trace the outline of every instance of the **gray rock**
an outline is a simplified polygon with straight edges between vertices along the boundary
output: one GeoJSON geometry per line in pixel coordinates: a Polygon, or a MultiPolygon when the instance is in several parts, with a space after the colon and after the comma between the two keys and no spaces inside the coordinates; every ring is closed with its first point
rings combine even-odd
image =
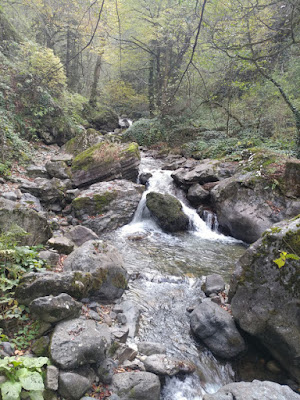
{"type": "Polygon", "coordinates": [[[13,201],[17,201],[18,199],[18,197],[15,192],[9,191],[11,192],[8,192],[2,193],[2,197],[3,197],[9,200],[13,201]]]}
{"type": "Polygon", "coordinates": [[[69,179],[71,175],[69,171],[67,166],[64,161],[48,161],[45,166],[47,171],[50,176],[55,178],[62,179],[69,179]]]}
{"type": "Polygon", "coordinates": [[[20,190],[23,192],[27,192],[39,198],[41,202],[48,205],[52,205],[56,203],[60,204],[64,202],[64,192],[72,188],[71,182],[68,180],[62,181],[56,178],[53,178],[50,180],[42,178],[37,178],[32,182],[24,183],[20,185],[20,190]]]}
{"type": "Polygon", "coordinates": [[[166,347],[163,345],[159,343],[149,342],[140,342],[137,344],[139,352],[145,355],[149,356],[155,354],[165,354],[166,352],[166,347]]]}
{"type": "Polygon", "coordinates": [[[50,178],[48,173],[45,167],[44,166],[40,166],[30,165],[31,166],[27,167],[27,173],[28,177],[33,178],[46,178],[46,179],[50,178]]]}
{"type": "Polygon", "coordinates": [[[127,323],[127,319],[125,314],[121,313],[120,313],[118,314],[117,315],[117,320],[120,324],[125,325],[127,323]]]}
{"type": "Polygon", "coordinates": [[[114,373],[114,370],[117,366],[116,362],[113,360],[108,358],[102,362],[97,367],[97,375],[99,378],[100,382],[106,384],[110,384],[112,381],[114,373]]]}
{"type": "Polygon", "coordinates": [[[28,233],[28,235],[23,235],[18,238],[20,245],[29,245],[31,246],[41,244],[45,244],[52,235],[51,230],[46,219],[35,211],[28,209],[18,208],[15,202],[11,202],[14,208],[10,209],[12,205],[8,205],[9,208],[0,208],[0,232],[7,232],[17,226],[24,231],[28,233]]]}
{"type": "Polygon", "coordinates": [[[107,300],[112,300],[121,297],[127,286],[127,273],[125,269],[122,257],[115,247],[106,242],[99,240],[94,241],[92,240],[85,243],[71,253],[65,261],[64,266],[64,271],[81,271],[91,273],[96,281],[98,280],[97,290],[93,291],[93,295],[99,298],[107,300]]]}
{"type": "Polygon", "coordinates": [[[284,221],[275,225],[264,233],[262,238],[252,245],[238,261],[231,283],[231,287],[229,295],[233,316],[243,330],[259,339],[268,349],[276,360],[300,383],[300,367],[299,363],[300,355],[299,303],[300,288],[299,271],[299,260],[289,258],[285,259],[285,265],[280,268],[273,260],[280,258],[281,252],[300,255],[299,239],[300,235],[300,216],[288,221],[284,221]]]}
{"type": "Polygon", "coordinates": [[[188,229],[189,221],[188,217],[182,210],[182,206],[179,200],[173,196],[168,194],[164,194],[153,192],[149,192],[146,197],[146,204],[151,214],[160,227],[167,232],[171,232],[184,231],[188,229]]]}
{"type": "Polygon", "coordinates": [[[163,354],[154,354],[147,357],[143,361],[146,371],[154,373],[161,376],[174,376],[180,374],[189,374],[195,372],[195,366],[185,361],[176,359],[172,357],[168,357],[163,354]]]}
{"type": "Polygon", "coordinates": [[[60,372],[59,377],[59,394],[64,398],[74,400],[78,400],[91,388],[91,384],[88,378],[85,377],[73,372],[60,372]]]}
{"type": "Polygon", "coordinates": [[[219,180],[218,171],[218,166],[220,162],[216,160],[212,160],[206,159],[208,160],[203,160],[197,165],[191,169],[181,168],[177,170],[171,175],[177,185],[191,186],[196,183],[203,184],[209,182],[214,182],[219,180]]]}
{"type": "Polygon", "coordinates": [[[150,173],[141,173],[139,176],[139,182],[143,185],[147,185],[147,184],[149,180],[152,176],[152,174],[150,173]]]}
{"type": "Polygon", "coordinates": [[[103,283],[101,280],[89,273],[78,271],[72,271],[74,272],[58,273],[48,272],[32,273],[24,275],[15,291],[15,295],[21,305],[22,304],[29,305],[35,298],[53,295],[55,296],[65,292],[76,299],[81,299],[93,293],[97,292],[98,288],[100,289],[103,283]]]}
{"type": "Polygon", "coordinates": [[[119,179],[127,179],[136,182],[138,175],[138,170],[140,162],[140,157],[137,143],[125,144],[109,143],[100,143],[79,154],[73,161],[72,167],[73,183],[75,187],[81,187],[90,185],[94,183],[119,179]]]}
{"type": "Polygon", "coordinates": [[[55,155],[51,158],[52,163],[53,162],[57,162],[62,161],[68,165],[69,167],[72,163],[72,161],[74,157],[72,154],[62,153],[60,153],[55,155]]]}
{"type": "Polygon", "coordinates": [[[147,372],[128,372],[114,375],[112,383],[112,390],[119,396],[121,400],[159,400],[160,396],[160,382],[158,377],[154,374],[147,372]]]}
{"type": "Polygon", "coordinates": [[[64,150],[72,154],[77,155],[81,153],[89,148],[102,142],[105,140],[103,135],[98,131],[92,128],[90,128],[86,130],[85,129],[79,134],[77,135],[69,141],[63,146],[63,150],[64,150]]]}
{"type": "Polygon", "coordinates": [[[29,306],[30,312],[37,316],[40,319],[46,322],[53,323],[66,319],[71,318],[76,318],[80,316],[81,310],[81,303],[76,302],[72,297],[65,293],[63,293],[57,296],[49,296],[37,298],[31,302],[29,306]]]}
{"type": "Polygon", "coordinates": [[[67,236],[76,246],[80,246],[86,242],[90,240],[97,240],[99,239],[98,235],[88,228],[80,225],[77,225],[69,230],[66,234],[66,238],[67,236]]]}
{"type": "Polygon", "coordinates": [[[284,386],[274,382],[253,380],[253,382],[243,382],[231,383],[227,385],[222,387],[217,393],[213,394],[208,394],[204,395],[203,400],[272,400],[300,400],[300,395],[295,393],[288,386],[284,386]]]}
{"type": "Polygon", "coordinates": [[[187,198],[193,206],[198,206],[209,199],[210,193],[201,186],[200,184],[196,183],[190,187],[187,194],[187,198]]]}
{"type": "Polygon", "coordinates": [[[115,306],[113,310],[117,313],[121,313],[125,314],[127,320],[127,324],[126,327],[128,327],[129,331],[128,337],[133,338],[134,338],[138,332],[140,316],[140,310],[136,304],[132,301],[130,300],[127,300],[123,301],[119,304],[115,306]]]}
{"type": "Polygon", "coordinates": [[[58,251],[59,254],[69,254],[73,251],[74,247],[74,243],[69,239],[67,237],[61,236],[57,236],[59,237],[52,237],[52,238],[48,240],[48,245],[52,248],[58,251]]]}
{"type": "Polygon", "coordinates": [[[0,349],[7,355],[5,356],[10,356],[14,355],[14,350],[12,346],[9,342],[0,342],[0,349]]]}
{"type": "Polygon", "coordinates": [[[95,363],[105,359],[107,349],[110,345],[110,336],[109,329],[106,324],[97,324],[94,320],[73,319],[75,320],[65,321],[58,324],[55,329],[51,341],[50,348],[50,352],[52,360],[59,368],[64,370],[73,369],[83,365],[95,363]]]}
{"type": "Polygon", "coordinates": [[[46,251],[41,251],[38,256],[39,256],[39,258],[45,261],[48,265],[52,267],[56,267],[59,261],[60,256],[59,255],[57,252],[50,250],[44,250],[46,251]]]}
{"type": "Polygon", "coordinates": [[[20,200],[20,204],[25,205],[30,208],[38,212],[43,212],[44,210],[39,199],[29,193],[23,193],[21,198],[20,200]]]}
{"type": "Polygon", "coordinates": [[[138,354],[136,350],[128,346],[124,345],[120,345],[120,346],[116,352],[116,356],[118,360],[120,365],[126,360],[133,361],[137,355],[138,354]]]}
{"type": "Polygon", "coordinates": [[[58,389],[59,370],[58,368],[52,365],[48,366],[47,365],[46,376],[46,384],[45,382],[46,389],[57,391],[58,389]]]}
{"type": "Polygon", "coordinates": [[[209,299],[204,299],[202,303],[195,307],[194,311],[191,314],[191,328],[196,337],[202,340],[203,342],[215,355],[225,359],[230,359],[236,357],[246,349],[244,341],[237,329],[231,315],[209,299]]]}
{"type": "Polygon", "coordinates": [[[205,282],[203,286],[203,290],[206,296],[209,296],[214,293],[218,293],[224,291],[225,287],[225,284],[224,280],[222,276],[218,274],[211,274],[206,277],[205,282]]]}
{"type": "Polygon", "coordinates": [[[127,360],[122,363],[122,367],[125,368],[129,368],[130,370],[134,370],[145,371],[145,367],[142,361],[141,361],[136,358],[132,361],[127,360]]]}
{"type": "Polygon", "coordinates": [[[88,190],[82,191],[80,195],[73,200],[72,207],[75,216],[83,221],[81,224],[91,229],[98,235],[106,231],[112,231],[130,222],[133,216],[141,198],[145,187],[125,180],[117,180],[115,181],[103,182],[90,186],[88,190]]]}
{"type": "Polygon", "coordinates": [[[122,343],[126,343],[126,341],[128,337],[129,332],[129,328],[127,327],[114,327],[111,331],[112,335],[118,342],[122,343]]]}
{"type": "Polygon", "coordinates": [[[49,336],[42,336],[32,342],[31,349],[33,353],[34,354],[39,357],[42,356],[48,356],[49,351],[48,350],[50,341],[49,336]]]}

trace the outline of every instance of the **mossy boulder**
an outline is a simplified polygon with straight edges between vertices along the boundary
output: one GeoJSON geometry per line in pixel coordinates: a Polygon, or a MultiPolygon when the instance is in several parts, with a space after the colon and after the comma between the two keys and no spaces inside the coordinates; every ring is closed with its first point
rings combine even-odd
{"type": "Polygon", "coordinates": [[[72,154],[77,155],[91,147],[96,145],[104,141],[104,136],[98,131],[92,128],[88,128],[90,129],[85,130],[71,139],[64,145],[63,149],[68,153],[72,154]]]}
{"type": "Polygon", "coordinates": [[[87,189],[81,192],[79,196],[72,201],[72,208],[75,216],[81,220],[81,224],[91,229],[98,234],[107,231],[111,231],[129,223],[133,216],[144,191],[145,187],[125,180],[114,180],[116,181],[103,182],[92,185],[87,189]]]}
{"type": "Polygon", "coordinates": [[[146,197],[146,204],[151,214],[160,227],[164,230],[168,232],[174,232],[187,230],[189,225],[189,219],[187,215],[182,211],[182,206],[179,200],[178,201],[175,197],[168,194],[164,194],[153,192],[149,192],[146,197]]]}
{"type": "Polygon", "coordinates": [[[0,208],[0,233],[6,233],[15,228],[15,227],[19,227],[25,234],[18,237],[18,241],[20,245],[31,245],[45,244],[52,235],[51,230],[46,218],[42,216],[34,210],[18,207],[19,206],[14,204],[12,209],[4,208],[0,208]]]}
{"type": "Polygon", "coordinates": [[[300,286],[299,274],[300,258],[300,215],[289,221],[283,221],[275,225],[266,231],[261,238],[248,249],[238,262],[232,279],[230,292],[232,313],[235,319],[242,329],[259,339],[268,349],[274,358],[278,360],[284,368],[288,370],[299,383],[300,381],[300,331],[299,320],[300,286]],[[281,269],[274,261],[279,259],[284,260],[281,269]],[[284,251],[288,256],[285,260],[284,251]]]}
{"type": "Polygon", "coordinates": [[[103,142],[89,148],[75,157],[72,166],[73,182],[76,187],[80,187],[89,185],[93,183],[118,179],[126,179],[136,182],[138,175],[138,170],[140,159],[138,145],[134,143],[123,145],[116,143],[103,142]]]}
{"type": "Polygon", "coordinates": [[[71,253],[65,261],[64,266],[64,271],[81,271],[87,273],[91,273],[96,283],[95,290],[91,290],[91,294],[96,297],[105,300],[112,300],[121,297],[124,291],[127,287],[127,273],[125,269],[122,257],[115,247],[101,240],[92,240],[85,243],[71,253]]]}

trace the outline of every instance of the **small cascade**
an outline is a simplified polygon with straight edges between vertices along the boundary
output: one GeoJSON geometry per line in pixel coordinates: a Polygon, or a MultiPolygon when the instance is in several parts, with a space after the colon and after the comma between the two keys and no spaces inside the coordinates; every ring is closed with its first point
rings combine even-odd
{"type": "Polygon", "coordinates": [[[217,215],[210,210],[203,210],[202,214],[202,218],[210,229],[215,232],[218,232],[219,228],[219,224],[218,222],[217,215]]]}

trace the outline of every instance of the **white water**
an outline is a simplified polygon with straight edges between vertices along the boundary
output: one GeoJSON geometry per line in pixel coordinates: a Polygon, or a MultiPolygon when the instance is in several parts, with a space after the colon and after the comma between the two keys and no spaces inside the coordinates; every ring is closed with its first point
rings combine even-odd
{"type": "Polygon", "coordinates": [[[171,177],[171,171],[160,170],[160,162],[151,158],[143,157],[141,165],[142,172],[149,172],[153,175],[138,207],[132,222],[108,236],[119,249],[123,255],[127,270],[133,275],[125,296],[136,303],[140,307],[142,314],[139,333],[135,340],[158,342],[166,346],[169,355],[192,362],[196,365],[196,372],[184,379],[175,378],[167,379],[161,395],[161,400],[201,400],[205,393],[214,393],[222,386],[234,380],[234,373],[230,363],[218,361],[207,348],[196,343],[190,333],[189,318],[186,308],[197,303],[201,294],[202,276],[213,272],[221,273],[227,280],[233,269],[234,263],[244,250],[240,243],[234,239],[220,234],[212,230],[187,203],[181,190],[177,189],[171,177]],[[188,215],[191,222],[189,232],[170,235],[162,231],[152,219],[146,205],[146,195],[151,191],[173,194],[181,201],[184,212],[188,215]]]}

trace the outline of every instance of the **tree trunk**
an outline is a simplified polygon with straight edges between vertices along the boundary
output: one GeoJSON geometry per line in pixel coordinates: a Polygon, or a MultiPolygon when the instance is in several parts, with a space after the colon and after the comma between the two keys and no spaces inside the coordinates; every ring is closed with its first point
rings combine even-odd
{"type": "Polygon", "coordinates": [[[97,97],[97,89],[98,83],[100,76],[102,61],[102,53],[100,54],[98,54],[95,66],[93,80],[89,102],[89,104],[93,107],[97,106],[96,105],[97,97]]]}
{"type": "Polygon", "coordinates": [[[151,118],[154,116],[155,108],[155,95],[154,80],[154,76],[155,60],[152,54],[150,57],[149,80],[148,83],[148,92],[149,110],[150,116],[151,118]]]}

